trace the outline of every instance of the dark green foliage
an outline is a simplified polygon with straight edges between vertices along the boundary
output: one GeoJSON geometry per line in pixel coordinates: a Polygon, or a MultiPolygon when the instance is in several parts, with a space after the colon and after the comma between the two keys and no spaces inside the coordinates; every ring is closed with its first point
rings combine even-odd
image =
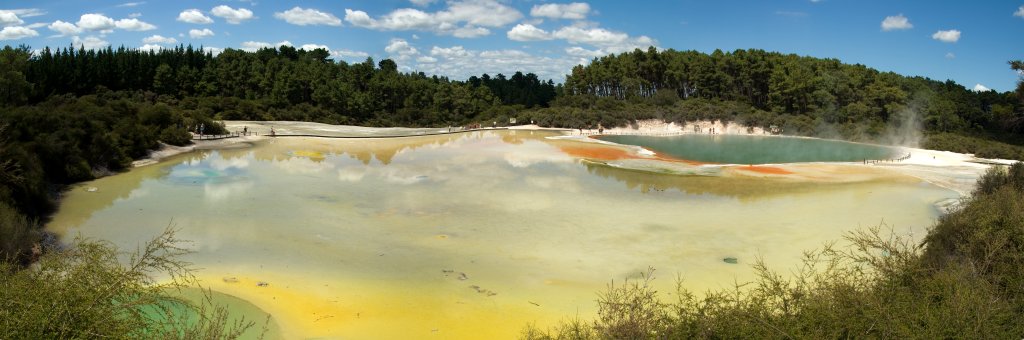
{"type": "Polygon", "coordinates": [[[24,265],[30,262],[41,250],[40,239],[41,234],[30,220],[5,203],[0,202],[0,235],[4,235],[0,240],[0,262],[8,262],[20,265],[24,265]],[[37,250],[36,254],[32,253],[33,246],[37,250]]]}
{"type": "Polygon", "coordinates": [[[982,138],[950,133],[939,133],[926,136],[922,144],[922,148],[937,150],[943,150],[964,153],[973,153],[976,157],[1024,160],[1024,146],[1017,145],[1000,142],[991,138],[982,138]]]}
{"type": "Polygon", "coordinates": [[[529,326],[522,335],[528,339],[787,338],[973,338],[977,337],[1016,338],[1024,330],[1024,165],[1018,162],[1007,169],[995,168],[982,178],[973,198],[964,202],[962,208],[943,217],[920,245],[877,228],[852,233],[847,237],[848,247],[829,245],[820,251],[806,254],[801,267],[781,275],[759,263],[754,265],[759,279],[729,290],[707,292],[701,299],[678,285],[673,299],[657,293],[651,285],[650,273],[641,280],[611,286],[598,298],[599,314],[594,321],[570,320],[548,331],[529,326]]]}
{"type": "MultiPolygon", "coordinates": [[[[806,135],[888,143],[895,131],[920,130],[933,133],[947,132],[962,135],[997,134],[1018,134],[1024,131],[1024,85],[1019,86],[1018,93],[975,92],[951,81],[942,82],[920,77],[907,77],[879,71],[860,65],[847,65],[833,59],[823,59],[755,50],[718,51],[708,54],[692,51],[658,50],[652,48],[596,58],[587,66],[576,66],[566,79],[563,93],[552,102],[553,110],[540,110],[531,114],[534,119],[555,126],[569,127],[590,126],[599,122],[605,125],[636,119],[661,119],[677,122],[699,119],[721,119],[764,128],[779,127],[787,134],[806,135]],[[573,110],[584,111],[581,116],[573,110]]],[[[941,144],[943,150],[976,153],[980,155],[1007,154],[1001,150],[986,150],[941,144]]],[[[1016,138],[1009,142],[1020,145],[1024,144],[1016,138]]],[[[1016,67],[1024,64],[1017,62],[1010,65],[1016,67]]]]}

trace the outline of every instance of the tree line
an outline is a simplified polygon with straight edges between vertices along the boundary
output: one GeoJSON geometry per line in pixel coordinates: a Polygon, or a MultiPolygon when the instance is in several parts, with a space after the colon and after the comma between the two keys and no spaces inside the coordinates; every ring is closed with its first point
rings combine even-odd
{"type": "Polygon", "coordinates": [[[973,91],[952,81],[941,81],[880,71],[858,64],[845,64],[836,59],[825,59],[751,49],[728,52],[717,50],[709,54],[694,51],[658,50],[652,47],[646,51],[639,50],[596,58],[588,66],[577,65],[565,79],[563,96],[559,97],[555,105],[587,111],[585,121],[576,124],[608,123],[624,116],[687,118],[701,116],[756,125],[785,125],[791,133],[812,134],[826,130],[838,130],[842,137],[878,137],[890,126],[909,123],[918,124],[927,132],[952,132],[970,134],[1006,135],[1024,133],[1024,93],[985,91],[973,91]]]}

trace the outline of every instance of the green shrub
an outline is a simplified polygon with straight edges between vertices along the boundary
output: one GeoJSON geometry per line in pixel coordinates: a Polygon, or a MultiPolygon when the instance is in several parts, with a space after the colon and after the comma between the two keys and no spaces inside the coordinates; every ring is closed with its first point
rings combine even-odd
{"type": "Polygon", "coordinates": [[[243,320],[230,322],[225,308],[211,306],[206,302],[196,305],[168,295],[169,289],[195,283],[187,264],[177,259],[186,252],[172,230],[168,230],[155,239],[145,244],[135,254],[121,254],[109,243],[79,239],[65,249],[55,250],[42,257],[32,269],[19,270],[12,264],[0,261],[0,334],[9,339],[90,339],[105,338],[128,339],[229,339],[236,338],[254,323],[243,320]],[[153,275],[167,275],[171,281],[164,283],[155,281],[153,275]],[[118,259],[123,257],[129,260],[123,264],[118,259]]]}
{"type": "Polygon", "coordinates": [[[4,203],[0,202],[0,261],[5,261],[20,265],[25,265],[37,255],[41,250],[40,245],[41,235],[35,225],[26,217],[18,212],[13,208],[4,203]],[[36,252],[32,253],[35,247],[36,252]]]}
{"type": "Polygon", "coordinates": [[[186,145],[191,144],[191,140],[192,136],[189,132],[184,129],[172,126],[163,129],[160,134],[160,141],[169,144],[178,146],[182,146],[186,145]]]}

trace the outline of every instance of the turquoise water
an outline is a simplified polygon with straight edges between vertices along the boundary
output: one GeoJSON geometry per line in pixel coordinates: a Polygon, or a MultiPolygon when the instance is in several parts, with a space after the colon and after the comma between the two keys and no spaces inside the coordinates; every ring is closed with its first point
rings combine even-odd
{"type": "Polygon", "coordinates": [[[809,162],[845,162],[898,157],[896,148],[831,140],[769,136],[706,135],[654,136],[608,135],[598,137],[599,139],[621,144],[636,145],[671,157],[702,162],[734,164],[763,164],[809,162]]]}

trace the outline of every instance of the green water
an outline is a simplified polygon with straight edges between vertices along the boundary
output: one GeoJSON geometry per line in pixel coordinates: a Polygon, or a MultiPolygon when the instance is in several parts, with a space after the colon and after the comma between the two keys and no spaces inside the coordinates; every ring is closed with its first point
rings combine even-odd
{"type": "Polygon", "coordinates": [[[844,162],[894,158],[899,151],[889,147],[830,140],[769,136],[714,135],[645,136],[623,135],[598,136],[599,139],[621,144],[636,145],[671,157],[702,162],[732,164],[767,164],[809,162],[844,162]]]}

